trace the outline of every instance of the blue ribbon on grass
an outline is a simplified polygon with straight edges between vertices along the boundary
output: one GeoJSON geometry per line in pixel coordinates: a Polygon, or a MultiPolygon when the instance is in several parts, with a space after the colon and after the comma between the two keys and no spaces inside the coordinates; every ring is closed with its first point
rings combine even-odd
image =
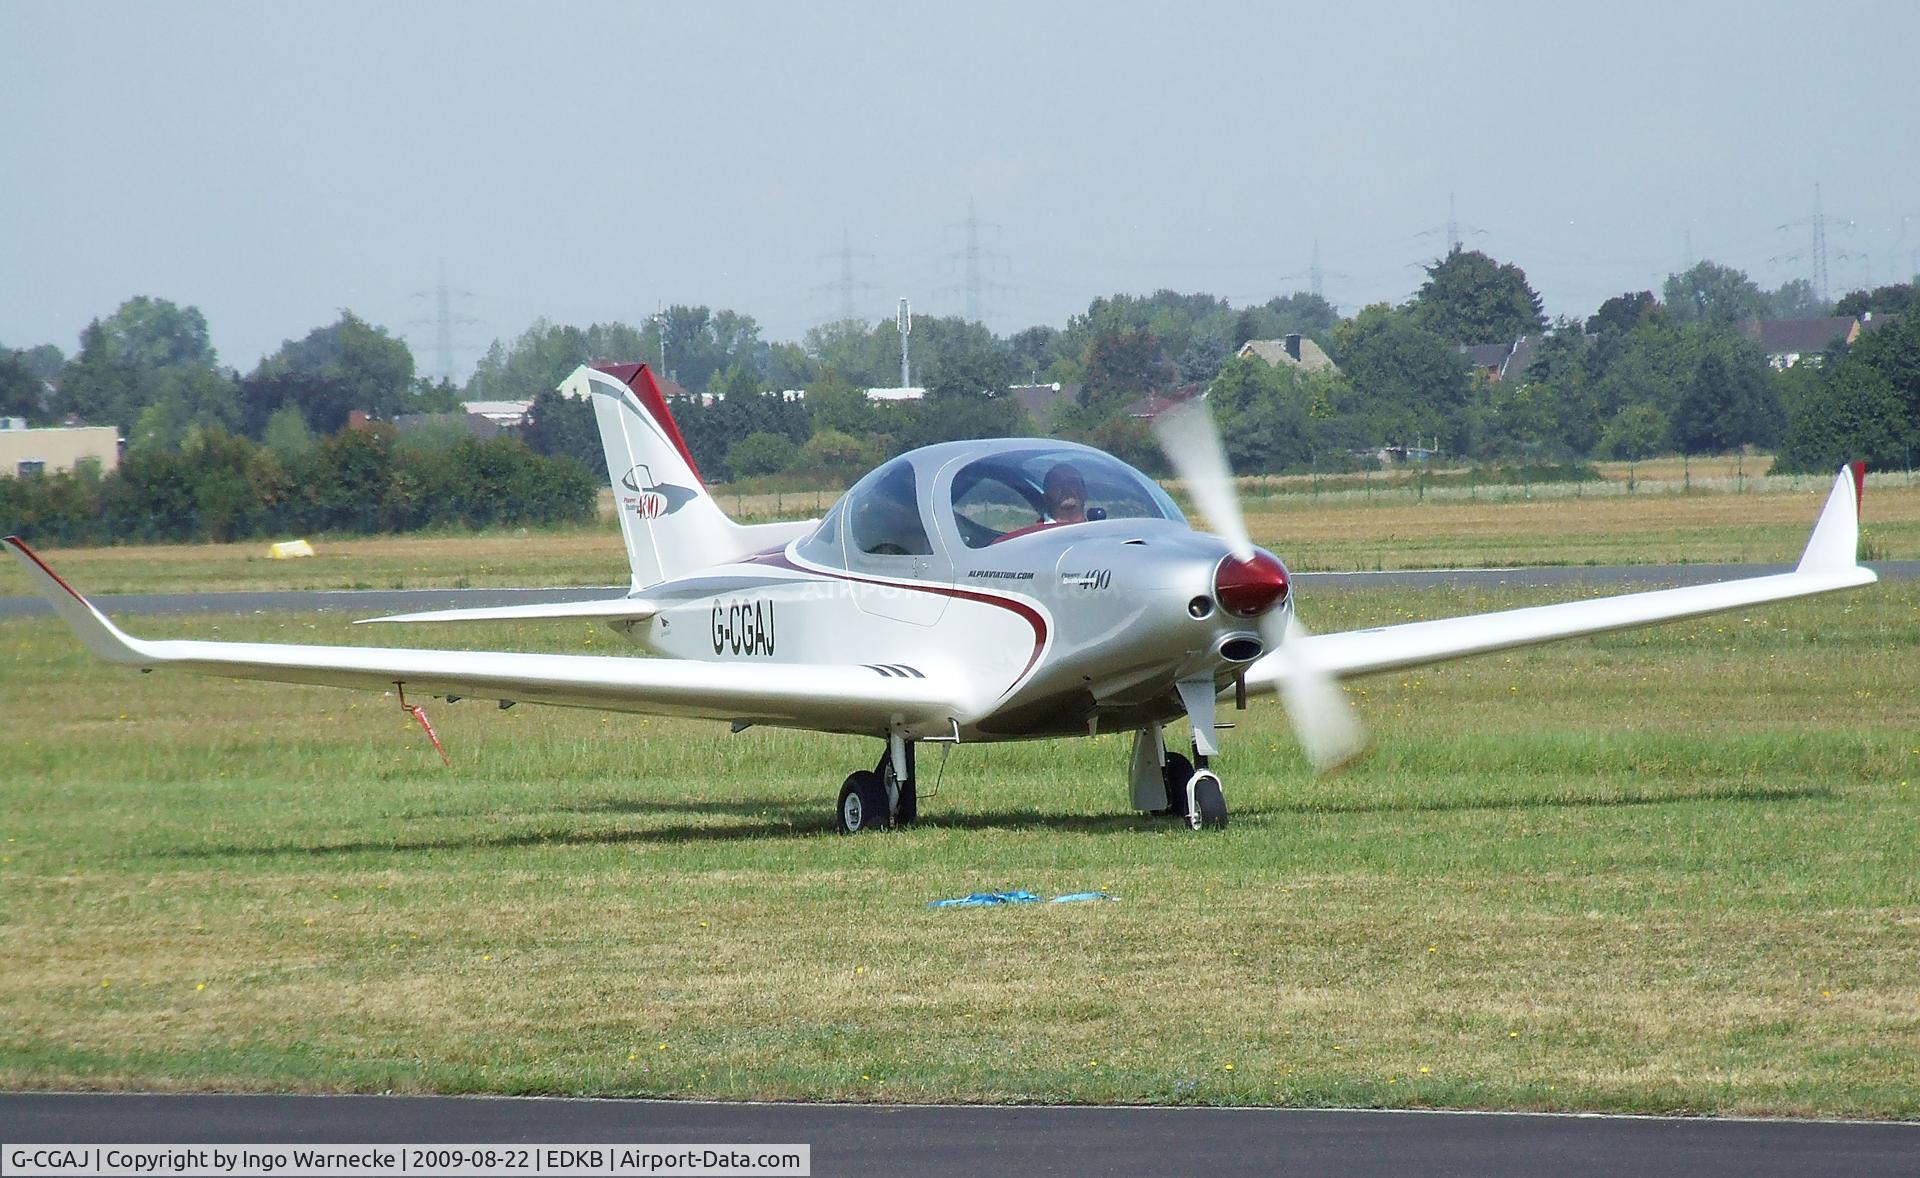
{"type": "MultiPolygon", "coordinates": [[[[1043,903],[1042,897],[1024,890],[1001,892],[981,892],[962,897],[930,901],[927,906],[937,908],[979,907],[1015,904],[1043,903]]],[[[1103,892],[1081,892],[1056,896],[1044,903],[1065,903],[1101,900],[1111,900],[1115,898],[1103,892]]]]}

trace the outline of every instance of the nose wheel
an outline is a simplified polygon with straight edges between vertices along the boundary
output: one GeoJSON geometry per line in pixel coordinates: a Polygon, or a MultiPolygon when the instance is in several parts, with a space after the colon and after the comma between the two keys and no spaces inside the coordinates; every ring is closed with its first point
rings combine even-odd
{"type": "Polygon", "coordinates": [[[1203,828],[1224,829],[1229,821],[1220,778],[1210,769],[1203,766],[1190,775],[1185,788],[1185,816],[1190,829],[1199,830],[1203,828]]]}

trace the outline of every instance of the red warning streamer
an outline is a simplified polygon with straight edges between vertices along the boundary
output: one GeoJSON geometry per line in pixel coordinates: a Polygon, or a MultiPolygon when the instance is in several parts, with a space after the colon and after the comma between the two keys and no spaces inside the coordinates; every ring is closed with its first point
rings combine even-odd
{"type": "Polygon", "coordinates": [[[422,706],[408,703],[405,697],[403,684],[396,683],[399,693],[399,701],[402,708],[411,714],[420,725],[445,764],[450,767],[451,761],[444,749],[422,706]]]}

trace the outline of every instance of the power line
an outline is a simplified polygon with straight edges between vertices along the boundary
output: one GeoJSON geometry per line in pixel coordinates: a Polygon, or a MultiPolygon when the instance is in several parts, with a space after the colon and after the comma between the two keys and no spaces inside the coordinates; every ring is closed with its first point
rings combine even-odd
{"type": "Polygon", "coordinates": [[[1814,186],[1814,207],[1812,215],[1788,222],[1778,227],[1782,231],[1801,226],[1810,226],[1812,237],[1812,280],[1818,298],[1824,304],[1830,301],[1829,288],[1827,229],[1828,219],[1823,210],[1820,184],[1816,182],[1814,186]]]}
{"type": "Polygon", "coordinates": [[[945,255],[948,261],[964,259],[964,282],[940,287],[941,292],[965,290],[965,317],[972,322],[984,323],[988,315],[982,292],[990,289],[1001,295],[1012,294],[1014,288],[985,280],[982,271],[982,263],[1007,264],[1006,256],[981,245],[979,231],[981,227],[1000,228],[997,224],[980,220],[977,216],[973,199],[969,197],[967,219],[953,224],[948,228],[965,228],[966,244],[964,249],[945,255]]]}
{"type": "Polygon", "coordinates": [[[421,318],[410,321],[410,326],[433,326],[435,330],[434,354],[436,372],[441,382],[452,383],[456,345],[465,350],[466,345],[455,343],[455,326],[479,326],[480,320],[453,310],[454,299],[473,299],[473,292],[450,287],[447,281],[445,261],[439,261],[437,285],[430,291],[415,292],[411,298],[433,300],[434,314],[431,319],[421,318]]]}
{"type": "Polygon", "coordinates": [[[821,255],[821,260],[837,258],[840,263],[840,277],[835,281],[822,284],[813,288],[815,293],[832,290],[839,292],[839,319],[843,321],[859,318],[855,303],[855,292],[868,296],[879,288],[872,283],[856,280],[854,276],[854,260],[858,258],[871,262],[874,255],[851,249],[849,232],[843,229],[843,243],[838,251],[821,255]]]}

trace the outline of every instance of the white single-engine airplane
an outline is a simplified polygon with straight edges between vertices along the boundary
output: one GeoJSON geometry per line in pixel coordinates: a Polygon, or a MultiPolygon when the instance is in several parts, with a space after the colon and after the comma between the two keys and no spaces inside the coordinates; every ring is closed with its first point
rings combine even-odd
{"type": "Polygon", "coordinates": [[[1356,676],[1866,585],[1877,577],[1855,559],[1863,467],[1842,469],[1794,572],[1326,635],[1309,635],[1297,620],[1284,565],[1249,540],[1216,430],[1202,402],[1171,410],[1157,424],[1161,442],[1215,535],[1195,531],[1155,482],[1100,450],[1055,440],[1009,439],[944,443],[905,453],[864,476],[819,521],[743,526],[729,520],[706,490],[652,374],[643,364],[578,368],[561,388],[592,398],[633,573],[631,594],[616,600],[427,612],[370,620],[385,622],[598,619],[660,658],[133,639],[67,585],[16,536],[6,540],[41,592],[95,655],[114,663],[233,677],[430,695],[594,708],[874,736],[887,745],[874,769],[853,772],[839,790],[838,827],[848,833],[916,820],[915,746],[1133,731],[1130,784],[1134,808],[1182,817],[1195,829],[1227,822],[1221,782],[1213,770],[1219,701],[1278,691],[1316,769],[1350,761],[1365,743],[1338,682],[1356,676]],[[1192,760],[1168,748],[1163,726],[1184,717],[1191,729],[1192,760]]]}

